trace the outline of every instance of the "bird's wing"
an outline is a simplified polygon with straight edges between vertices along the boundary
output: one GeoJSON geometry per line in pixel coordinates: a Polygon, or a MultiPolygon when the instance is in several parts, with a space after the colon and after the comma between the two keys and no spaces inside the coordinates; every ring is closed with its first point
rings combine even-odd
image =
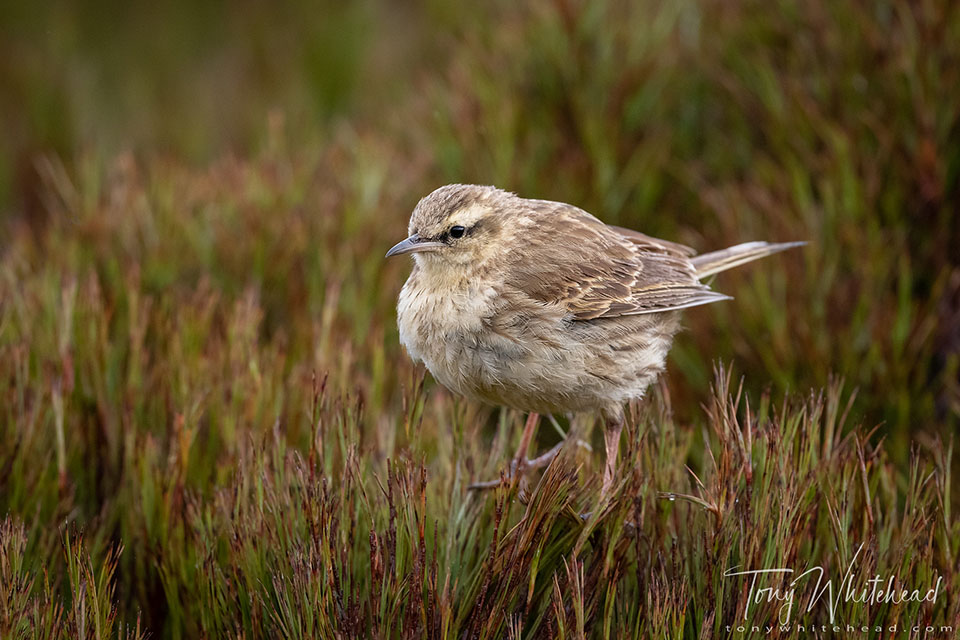
{"type": "Polygon", "coordinates": [[[582,321],[658,312],[685,308],[729,298],[712,290],[697,280],[695,268],[685,252],[641,234],[629,238],[618,228],[608,226],[589,214],[571,205],[544,201],[529,201],[530,211],[520,226],[517,248],[512,251],[505,269],[506,283],[538,302],[565,306],[574,319],[582,321]]]}
{"type": "Polygon", "coordinates": [[[688,257],[692,257],[696,255],[696,251],[692,248],[682,244],[653,237],[634,230],[613,225],[606,225],[611,229],[615,231],[642,249],[646,250],[667,252],[679,256],[688,257]]]}

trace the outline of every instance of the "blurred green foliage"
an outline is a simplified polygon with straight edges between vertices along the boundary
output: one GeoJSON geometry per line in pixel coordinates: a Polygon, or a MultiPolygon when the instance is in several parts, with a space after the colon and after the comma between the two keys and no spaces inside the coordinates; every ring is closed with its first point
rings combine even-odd
{"type": "MultiPolygon", "coordinates": [[[[107,158],[128,149],[172,154],[191,161],[206,162],[228,150],[251,150],[263,139],[268,112],[279,110],[306,126],[322,131],[334,117],[350,112],[359,91],[369,88],[374,80],[364,75],[376,44],[372,40],[375,17],[385,22],[394,11],[383,8],[375,15],[369,2],[286,2],[278,5],[253,1],[223,2],[82,0],[78,2],[55,0],[41,3],[5,3],[0,9],[0,119],[6,133],[0,145],[0,204],[18,204],[18,171],[28,173],[36,155],[52,151],[68,157],[83,149],[107,158]]],[[[390,96],[390,88],[380,87],[383,97],[390,96]]],[[[390,81],[379,74],[375,81],[390,81]]]]}
{"type": "Polygon", "coordinates": [[[836,2],[538,2],[516,6],[505,2],[453,9],[444,3],[140,3],[89,1],[4,6],[0,15],[0,121],[7,133],[0,142],[0,209],[40,220],[48,213],[36,160],[53,151],[72,168],[82,156],[105,168],[118,153],[132,150],[137,158],[177,157],[197,167],[229,152],[255,156],[280,139],[285,154],[313,153],[346,127],[372,137],[368,144],[400,146],[381,179],[404,186],[401,197],[382,213],[399,226],[417,197],[446,181],[493,183],[532,196],[571,201],[605,218],[707,250],[749,239],[810,240],[802,260],[791,256],[723,277],[717,285],[741,301],[687,314],[692,338],[679,341],[673,361],[697,392],[704,391],[712,356],[735,356],[746,373],[764,373],[777,388],[801,390],[825,384],[830,373],[840,373],[863,394],[858,408],[868,422],[885,422],[895,435],[955,423],[958,410],[960,175],[960,21],[955,3],[836,2]]]}
{"type": "MultiPolygon", "coordinates": [[[[120,620],[172,637],[226,633],[297,635],[294,627],[357,629],[354,613],[380,611],[381,630],[429,605],[456,632],[471,611],[491,614],[479,576],[487,575],[503,602],[540,633],[588,617],[598,638],[605,627],[642,633],[644,615],[688,638],[721,624],[700,610],[723,581],[702,567],[782,556],[839,564],[848,556],[807,541],[839,522],[861,540],[875,536],[875,557],[921,581],[929,567],[955,567],[959,526],[950,514],[950,448],[936,438],[957,428],[960,406],[960,6],[953,2],[543,1],[528,3],[129,3],[90,1],[0,6],[0,381],[0,516],[13,516],[0,532],[0,551],[13,558],[25,546],[26,562],[1,567],[23,606],[82,592],[88,552],[96,565],[98,624],[116,634],[108,582],[116,580],[120,620]],[[397,343],[394,305],[408,265],[382,259],[419,197],[449,181],[492,183],[527,196],[569,201],[611,221],[707,251],[751,239],[811,241],[807,247],[718,277],[716,287],[737,299],[686,313],[659,399],[669,410],[637,420],[627,460],[643,464],[609,520],[584,524],[557,513],[593,500],[589,458],[576,479],[553,467],[530,507],[539,528],[519,528],[498,547],[493,500],[467,498],[462,485],[503,468],[519,417],[464,404],[420,376],[397,343]],[[726,388],[711,393],[712,362],[732,359],[757,413],[733,402],[726,388]],[[351,595],[312,572],[334,562],[360,593],[354,610],[328,598],[351,595]],[[656,495],[679,487],[714,509],[674,515],[656,495]],[[829,397],[773,411],[768,397],[826,389],[829,397]],[[624,549],[634,494],[648,546],[624,549]],[[609,578],[610,590],[577,583],[577,558],[609,578]],[[389,539],[395,544],[395,575],[368,575],[389,539]],[[581,608],[558,611],[550,580],[555,577],[581,608]],[[857,393],[844,420],[834,375],[857,393]],[[446,556],[434,583],[423,541],[446,556]],[[898,555],[914,536],[928,540],[921,559],[898,555]],[[518,556],[535,599],[507,571],[518,556]],[[843,438],[856,425],[879,426],[871,447],[862,433],[843,438]],[[392,514],[388,486],[403,494],[404,512],[392,514]],[[681,471],[686,460],[708,485],[699,488],[681,471]],[[752,492],[750,458],[767,493],[752,492]],[[661,599],[630,609],[642,590],[661,599]],[[68,537],[71,526],[85,530],[84,545],[68,537]],[[778,520],[780,509],[795,509],[798,520],[778,520]],[[776,529],[737,533],[775,521],[776,529]]],[[[73,610],[34,619],[69,635],[85,624],[73,610]]],[[[509,500],[502,516],[512,528],[528,513],[509,500]]]]}

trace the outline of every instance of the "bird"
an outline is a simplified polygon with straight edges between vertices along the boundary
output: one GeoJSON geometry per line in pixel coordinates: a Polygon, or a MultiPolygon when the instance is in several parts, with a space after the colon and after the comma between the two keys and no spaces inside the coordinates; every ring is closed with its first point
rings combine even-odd
{"type": "MultiPolygon", "coordinates": [[[[605,463],[600,496],[607,496],[613,484],[626,403],[641,398],[664,370],[669,349],[679,328],[681,309],[732,299],[706,285],[703,280],[720,272],[805,243],[748,242],[701,255],[686,246],[608,224],[580,208],[561,202],[525,198],[492,186],[449,183],[419,200],[409,219],[408,237],[387,250],[385,257],[412,254],[414,266],[398,297],[397,318],[400,341],[413,361],[424,364],[436,380],[450,391],[476,401],[529,413],[513,471],[522,466],[539,414],[599,413],[604,423],[605,463]]],[[[475,487],[491,487],[492,483],[476,483],[475,487]]]]}

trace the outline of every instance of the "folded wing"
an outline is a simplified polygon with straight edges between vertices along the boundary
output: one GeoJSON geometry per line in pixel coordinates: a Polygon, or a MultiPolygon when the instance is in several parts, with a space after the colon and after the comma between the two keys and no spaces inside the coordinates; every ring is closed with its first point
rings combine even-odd
{"type": "Polygon", "coordinates": [[[508,284],[541,303],[563,305],[575,320],[584,321],[681,309],[730,298],[699,282],[696,269],[690,258],[692,251],[682,245],[658,240],[640,233],[606,225],[591,215],[571,205],[544,201],[529,201],[531,210],[521,230],[525,243],[508,260],[506,275],[508,284]]]}

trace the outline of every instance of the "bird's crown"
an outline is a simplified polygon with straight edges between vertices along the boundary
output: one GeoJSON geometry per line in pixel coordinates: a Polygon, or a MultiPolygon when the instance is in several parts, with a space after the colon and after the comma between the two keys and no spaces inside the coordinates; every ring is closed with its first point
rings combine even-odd
{"type": "Polygon", "coordinates": [[[418,202],[411,216],[408,229],[410,234],[416,233],[425,238],[430,238],[445,231],[449,225],[454,214],[458,214],[456,223],[467,225],[494,208],[497,203],[513,196],[507,192],[492,186],[461,184],[449,184],[436,189],[418,202]],[[476,207],[472,214],[469,209],[476,207]]]}

